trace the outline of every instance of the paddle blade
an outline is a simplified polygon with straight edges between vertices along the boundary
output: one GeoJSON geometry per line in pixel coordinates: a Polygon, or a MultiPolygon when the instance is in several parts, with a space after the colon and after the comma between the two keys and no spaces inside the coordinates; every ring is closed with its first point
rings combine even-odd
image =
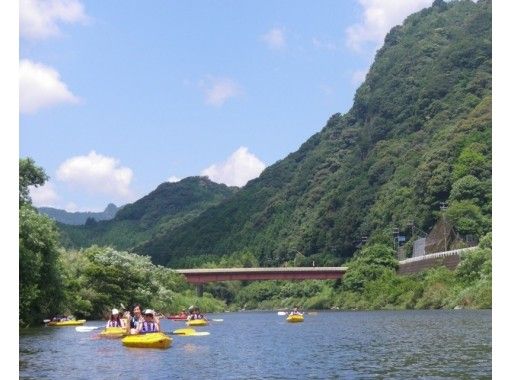
{"type": "Polygon", "coordinates": [[[99,328],[98,326],[78,326],[74,329],[78,332],[89,332],[99,328]]]}
{"type": "Polygon", "coordinates": [[[287,313],[283,311],[279,311],[278,314],[278,316],[283,316],[287,315],[287,313]]]}
{"type": "Polygon", "coordinates": [[[217,322],[222,322],[225,320],[221,319],[212,319],[212,321],[217,322]]]}

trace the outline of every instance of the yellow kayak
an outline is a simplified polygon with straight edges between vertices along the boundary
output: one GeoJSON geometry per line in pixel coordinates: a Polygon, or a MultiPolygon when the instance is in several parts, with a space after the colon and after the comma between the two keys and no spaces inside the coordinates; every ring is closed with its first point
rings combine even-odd
{"type": "Polygon", "coordinates": [[[189,326],[204,326],[208,325],[208,321],[203,319],[196,319],[194,320],[190,320],[186,322],[186,325],[189,326]]]}
{"type": "Polygon", "coordinates": [[[190,328],[181,328],[183,329],[178,329],[173,331],[172,333],[175,335],[186,336],[203,336],[211,334],[208,332],[198,332],[194,329],[190,328]]]}
{"type": "Polygon", "coordinates": [[[123,345],[128,347],[147,348],[160,348],[164,349],[169,348],[172,342],[172,338],[160,332],[150,333],[133,335],[125,336],[122,340],[123,345]]]}
{"type": "Polygon", "coordinates": [[[293,314],[295,315],[290,315],[287,317],[287,321],[293,323],[299,322],[303,322],[304,320],[304,316],[302,315],[293,314]]]}
{"type": "Polygon", "coordinates": [[[49,326],[55,326],[59,327],[66,326],[79,326],[83,325],[86,321],[87,320],[70,320],[68,321],[63,321],[59,322],[51,321],[46,324],[49,326]]]}
{"type": "Polygon", "coordinates": [[[102,337],[113,338],[119,338],[124,336],[128,334],[126,328],[118,327],[107,327],[102,331],[98,334],[102,337]]]}

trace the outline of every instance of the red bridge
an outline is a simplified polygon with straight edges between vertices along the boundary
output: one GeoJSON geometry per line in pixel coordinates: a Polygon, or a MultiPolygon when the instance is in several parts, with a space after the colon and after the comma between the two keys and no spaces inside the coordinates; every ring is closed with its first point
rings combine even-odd
{"type": "MultiPolygon", "coordinates": [[[[278,267],[274,268],[224,268],[202,269],[184,269],[175,271],[184,275],[189,283],[197,285],[197,292],[200,296],[202,293],[203,284],[210,282],[227,281],[246,281],[269,280],[296,280],[317,279],[321,280],[334,279],[340,279],[347,271],[348,267],[278,267]]],[[[404,260],[399,262],[399,268],[396,273],[403,275],[420,272],[433,266],[444,265],[450,269],[454,269],[460,261],[460,256],[478,247],[470,247],[451,251],[441,252],[404,260]]]]}
{"type": "Polygon", "coordinates": [[[277,267],[275,268],[225,268],[203,269],[186,269],[176,270],[176,272],[183,274],[188,282],[197,285],[197,293],[201,297],[204,283],[222,281],[241,281],[245,280],[249,281],[264,280],[294,280],[317,279],[322,280],[342,278],[348,267],[277,267]]]}
{"type": "Polygon", "coordinates": [[[262,280],[294,280],[317,279],[323,280],[330,279],[337,279],[341,278],[348,267],[277,267],[275,268],[226,268],[204,269],[188,269],[176,270],[176,272],[183,274],[189,283],[196,284],[201,284],[218,281],[234,281],[245,280],[249,281],[262,280]]]}

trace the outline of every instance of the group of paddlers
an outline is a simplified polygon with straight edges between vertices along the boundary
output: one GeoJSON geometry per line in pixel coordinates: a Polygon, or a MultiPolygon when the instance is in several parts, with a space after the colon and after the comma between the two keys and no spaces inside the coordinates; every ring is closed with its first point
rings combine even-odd
{"type": "Polygon", "coordinates": [[[114,308],[111,312],[106,327],[119,327],[124,328],[129,331],[130,334],[140,334],[160,331],[160,322],[154,310],[150,309],[145,309],[142,313],[142,309],[139,304],[135,304],[133,308],[133,314],[128,310],[125,311],[121,317],[119,310],[114,308]]]}

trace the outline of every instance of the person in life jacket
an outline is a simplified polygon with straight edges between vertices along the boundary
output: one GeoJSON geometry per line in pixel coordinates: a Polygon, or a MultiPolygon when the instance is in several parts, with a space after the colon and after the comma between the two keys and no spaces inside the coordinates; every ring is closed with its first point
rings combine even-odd
{"type": "Polygon", "coordinates": [[[198,319],[198,309],[196,308],[194,308],[188,317],[188,320],[193,320],[198,319]]]}
{"type": "Polygon", "coordinates": [[[191,315],[190,315],[188,319],[190,320],[194,320],[201,319],[207,320],[202,313],[201,313],[199,308],[197,306],[193,311],[191,315]]]}
{"type": "Polygon", "coordinates": [[[195,319],[204,319],[204,320],[206,319],[202,313],[201,313],[199,308],[197,308],[195,312],[195,319]]]}
{"type": "Polygon", "coordinates": [[[187,318],[188,316],[188,314],[185,309],[182,309],[178,315],[179,317],[183,318],[187,318]]]}
{"type": "Polygon", "coordinates": [[[143,319],[141,308],[140,304],[135,304],[133,310],[133,315],[129,317],[131,318],[129,319],[130,327],[130,333],[132,334],[136,334],[137,332],[138,325],[143,319]]]}
{"type": "Polygon", "coordinates": [[[155,317],[155,312],[151,309],[146,309],[143,314],[143,319],[138,323],[137,332],[143,334],[145,333],[158,332],[160,331],[159,321],[157,317],[155,317]]]}
{"type": "Polygon", "coordinates": [[[116,308],[112,309],[110,317],[106,325],[106,327],[121,327],[125,328],[126,327],[123,320],[120,317],[118,309],[114,309],[116,308]]]}
{"type": "Polygon", "coordinates": [[[291,315],[303,315],[302,313],[298,311],[298,307],[296,305],[293,310],[288,314],[291,315]]]}

